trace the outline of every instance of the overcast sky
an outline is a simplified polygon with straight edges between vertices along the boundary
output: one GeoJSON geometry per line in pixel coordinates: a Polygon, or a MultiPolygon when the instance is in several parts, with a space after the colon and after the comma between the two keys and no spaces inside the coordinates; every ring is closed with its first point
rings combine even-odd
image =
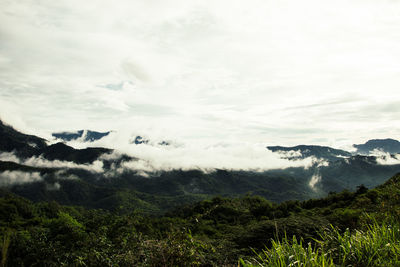
{"type": "Polygon", "coordinates": [[[250,0],[246,1],[224,0],[134,0],[95,1],[61,0],[0,0],[0,118],[20,129],[45,136],[54,131],[84,129],[124,131],[174,138],[183,142],[244,142],[274,145],[319,144],[339,147],[348,144],[362,142],[372,138],[400,137],[400,1],[388,0],[250,0]]]}

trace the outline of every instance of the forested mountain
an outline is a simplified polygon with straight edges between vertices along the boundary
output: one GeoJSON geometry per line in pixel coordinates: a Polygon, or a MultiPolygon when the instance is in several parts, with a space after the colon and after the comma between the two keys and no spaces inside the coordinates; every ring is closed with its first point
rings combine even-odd
{"type": "Polygon", "coordinates": [[[1,123],[0,165],[0,185],[7,190],[34,201],[56,201],[61,204],[83,206],[87,208],[100,208],[109,210],[134,211],[150,214],[161,214],[175,207],[216,196],[237,197],[249,193],[260,196],[277,203],[289,200],[305,200],[311,198],[324,196],[331,192],[339,192],[345,189],[354,191],[361,184],[371,188],[385,182],[387,178],[400,171],[400,164],[382,164],[377,157],[352,155],[346,151],[320,146],[274,147],[270,149],[276,152],[301,151],[298,157],[303,158],[310,156],[319,159],[309,167],[294,167],[282,169],[273,169],[261,172],[224,170],[218,169],[207,173],[200,170],[182,170],[156,171],[145,175],[131,167],[126,167],[128,162],[132,167],[138,159],[122,154],[115,154],[113,150],[105,148],[96,148],[76,149],[63,143],[47,145],[45,139],[23,134],[1,123]]]}

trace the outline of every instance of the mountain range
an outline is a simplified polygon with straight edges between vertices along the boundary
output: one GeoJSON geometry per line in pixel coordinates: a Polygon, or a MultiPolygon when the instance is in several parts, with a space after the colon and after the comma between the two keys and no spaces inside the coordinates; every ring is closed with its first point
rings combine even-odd
{"type": "Polygon", "coordinates": [[[109,135],[111,133],[110,131],[106,132],[100,132],[88,130],[79,130],[75,132],[66,132],[52,133],[52,136],[63,141],[69,141],[76,140],[80,139],[85,142],[92,142],[98,140],[99,140],[104,137],[109,135]]]}
{"type": "MultiPolygon", "coordinates": [[[[113,210],[135,210],[146,213],[161,213],[186,203],[190,203],[215,196],[240,196],[248,193],[261,196],[275,202],[290,200],[302,200],[326,195],[330,192],[355,189],[362,184],[368,187],[375,187],[400,171],[400,164],[396,161],[390,164],[384,164],[385,159],[374,156],[356,155],[346,151],[323,146],[267,147],[272,151],[291,160],[312,157],[318,159],[309,167],[294,167],[282,169],[274,169],[261,172],[224,170],[218,169],[207,173],[200,170],[180,170],[160,171],[144,174],[132,168],[125,168],[127,163],[134,165],[139,160],[128,155],[120,154],[111,149],[99,147],[80,149],[76,149],[64,143],[48,144],[43,138],[24,134],[0,122],[0,185],[6,190],[35,201],[45,201],[54,200],[62,204],[75,205],[113,210]]],[[[139,144],[146,145],[142,138],[136,138],[139,144]]],[[[379,149],[388,150],[382,141],[379,149]]]]}
{"type": "Polygon", "coordinates": [[[279,146],[267,146],[267,150],[268,149],[274,152],[282,154],[282,157],[294,160],[313,156],[320,159],[332,160],[336,160],[342,158],[347,158],[356,155],[362,155],[367,156],[377,154],[374,152],[380,152],[392,154],[400,154],[400,142],[396,140],[387,138],[389,139],[376,139],[370,140],[363,144],[354,144],[353,146],[356,150],[352,152],[346,151],[341,149],[337,149],[325,146],[311,145],[301,145],[289,147],[279,146]]]}
{"type": "MultiPolygon", "coordinates": [[[[267,146],[267,148],[273,152],[281,153],[284,158],[291,159],[303,159],[311,156],[322,159],[333,160],[341,158],[349,157],[353,155],[368,155],[372,154],[376,151],[380,151],[386,153],[395,154],[400,153],[400,142],[396,140],[388,138],[389,139],[372,139],[363,144],[354,144],[355,151],[351,152],[340,149],[337,149],[326,146],[312,145],[299,145],[290,147],[280,146],[267,146]],[[300,153],[287,153],[292,151],[300,153]]],[[[76,140],[80,140],[83,142],[91,142],[99,140],[109,135],[112,131],[100,132],[89,130],[79,130],[72,133],[68,131],[52,133],[53,137],[61,141],[67,142],[76,140]]],[[[152,142],[147,138],[137,135],[129,142],[136,145],[143,144],[149,144],[152,142]]],[[[170,142],[166,141],[160,141],[157,145],[170,145],[170,142]]]]}
{"type": "Polygon", "coordinates": [[[346,151],[324,146],[308,145],[300,145],[292,147],[274,146],[270,146],[266,147],[273,152],[281,153],[284,158],[292,159],[297,159],[311,157],[315,157],[319,159],[334,160],[351,157],[352,155],[351,153],[346,151]],[[289,152],[299,152],[297,153],[287,153],[289,152]]]}

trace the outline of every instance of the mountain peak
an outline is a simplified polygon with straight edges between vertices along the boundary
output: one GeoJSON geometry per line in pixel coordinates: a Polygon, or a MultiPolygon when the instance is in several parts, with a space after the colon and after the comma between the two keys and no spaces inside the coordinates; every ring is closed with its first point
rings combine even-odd
{"type": "Polygon", "coordinates": [[[110,135],[111,131],[104,132],[100,132],[88,130],[79,130],[75,132],[69,132],[65,131],[65,132],[52,133],[52,136],[58,139],[60,139],[64,141],[71,141],[80,139],[85,142],[92,142],[100,139],[104,137],[110,135]]]}

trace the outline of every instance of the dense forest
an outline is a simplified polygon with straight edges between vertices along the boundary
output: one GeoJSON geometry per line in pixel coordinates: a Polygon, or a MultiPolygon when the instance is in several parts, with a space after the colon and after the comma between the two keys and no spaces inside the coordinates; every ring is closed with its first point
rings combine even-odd
{"type": "Polygon", "coordinates": [[[209,266],[237,265],[250,266],[320,266],[324,265],[355,266],[395,266],[400,264],[400,226],[398,222],[400,218],[400,175],[396,175],[377,188],[369,190],[361,184],[355,192],[330,193],[326,198],[312,199],[305,201],[288,201],[278,204],[273,203],[259,196],[248,195],[238,198],[229,198],[217,197],[181,207],[162,216],[149,216],[134,212],[129,213],[60,205],[55,202],[41,202],[35,203],[6,191],[2,191],[0,202],[0,215],[2,254],[1,266],[188,266],[192,265],[209,266]]]}

